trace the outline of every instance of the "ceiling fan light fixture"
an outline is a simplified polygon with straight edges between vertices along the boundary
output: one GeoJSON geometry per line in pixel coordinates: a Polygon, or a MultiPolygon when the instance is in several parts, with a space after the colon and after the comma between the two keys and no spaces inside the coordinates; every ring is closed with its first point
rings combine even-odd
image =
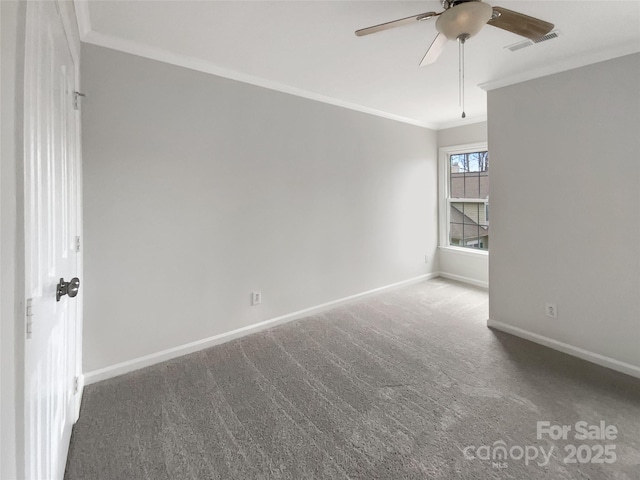
{"type": "Polygon", "coordinates": [[[450,40],[455,40],[462,35],[468,35],[469,38],[477,34],[492,17],[493,11],[491,6],[483,2],[477,1],[462,3],[448,9],[439,16],[436,22],[436,27],[438,31],[450,40]]]}

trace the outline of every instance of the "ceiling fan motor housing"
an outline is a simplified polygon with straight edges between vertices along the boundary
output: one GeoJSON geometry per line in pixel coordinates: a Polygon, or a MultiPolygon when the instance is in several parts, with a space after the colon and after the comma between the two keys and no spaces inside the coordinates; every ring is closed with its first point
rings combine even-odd
{"type": "Polygon", "coordinates": [[[477,34],[492,17],[493,11],[492,7],[484,2],[476,1],[467,1],[455,5],[444,11],[438,18],[436,22],[436,27],[438,31],[450,40],[456,40],[462,35],[469,38],[477,34]]]}

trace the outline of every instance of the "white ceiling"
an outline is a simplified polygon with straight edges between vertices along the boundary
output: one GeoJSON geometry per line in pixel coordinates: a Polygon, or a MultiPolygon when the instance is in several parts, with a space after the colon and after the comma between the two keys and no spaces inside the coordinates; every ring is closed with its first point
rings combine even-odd
{"type": "Polygon", "coordinates": [[[640,51],[640,1],[565,1],[489,0],[490,4],[511,9],[552,22],[560,32],[561,37],[514,52],[504,48],[526,39],[488,25],[466,44],[466,121],[461,121],[458,97],[458,47],[451,41],[436,64],[424,67],[417,66],[436,33],[434,19],[362,37],[353,35],[356,29],[424,12],[442,10],[439,1],[96,1],[76,0],[81,35],[85,41],[272,88],[434,128],[438,128],[476,121],[486,116],[486,92],[477,85],[499,86],[640,51]]]}

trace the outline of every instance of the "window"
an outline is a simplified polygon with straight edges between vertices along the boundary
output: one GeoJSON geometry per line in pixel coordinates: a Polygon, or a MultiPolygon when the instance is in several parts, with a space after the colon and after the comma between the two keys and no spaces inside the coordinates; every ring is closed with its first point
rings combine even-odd
{"type": "Polygon", "coordinates": [[[441,149],[442,168],[441,181],[441,245],[488,251],[489,247],[489,156],[486,145],[470,145],[465,146],[441,149]]]}

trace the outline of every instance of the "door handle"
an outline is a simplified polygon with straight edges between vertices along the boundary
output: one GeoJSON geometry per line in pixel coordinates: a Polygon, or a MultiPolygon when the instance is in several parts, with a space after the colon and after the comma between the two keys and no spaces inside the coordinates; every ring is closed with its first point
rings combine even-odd
{"type": "Polygon", "coordinates": [[[64,282],[64,278],[60,278],[60,281],[57,286],[56,295],[56,301],[60,301],[61,296],[67,295],[72,298],[77,296],[80,284],[79,278],[75,277],[68,282],[64,282]]]}

